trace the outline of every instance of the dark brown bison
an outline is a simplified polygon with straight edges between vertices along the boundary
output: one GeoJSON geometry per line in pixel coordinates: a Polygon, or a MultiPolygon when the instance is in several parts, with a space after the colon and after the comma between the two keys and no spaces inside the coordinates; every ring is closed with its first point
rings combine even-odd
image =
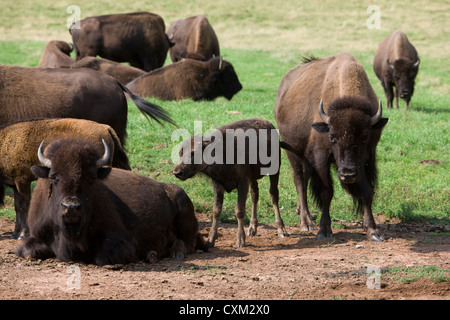
{"type": "Polygon", "coordinates": [[[103,166],[109,162],[110,153],[105,143],[104,154],[92,144],[88,142],[69,140],[61,140],[52,143],[45,149],[45,156],[39,147],[39,156],[43,166],[33,166],[31,170],[39,178],[32,196],[28,222],[30,229],[30,234],[16,251],[19,256],[27,258],[42,259],[54,257],[62,261],[76,261],[98,265],[115,264],[124,264],[147,259],[151,261],[169,255],[179,259],[199,248],[204,248],[203,240],[198,231],[198,222],[195,216],[192,202],[181,188],[172,184],[160,183],[144,176],[128,171],[103,166]]]}
{"type": "Polygon", "coordinates": [[[162,67],[166,59],[170,44],[165,31],[165,23],[161,16],[148,12],[138,12],[134,13],[105,15],[86,18],[79,22],[79,29],[76,22],[72,25],[70,30],[76,54],[77,60],[81,59],[87,56],[99,56],[111,60],[119,62],[129,62],[130,65],[148,72],[148,71],[162,67]]]}
{"type": "Polygon", "coordinates": [[[169,51],[172,62],[177,62],[184,58],[191,58],[206,61],[215,56],[220,56],[220,51],[219,42],[215,32],[208,20],[204,15],[198,15],[183,19],[177,20],[168,28],[167,33],[170,39],[174,44],[169,51]]]}
{"type": "Polygon", "coordinates": [[[70,53],[74,50],[67,42],[62,41],[52,40],[47,43],[38,65],[39,68],[70,68],[73,64],[76,61],[70,57],[70,53]]]}
{"type": "Polygon", "coordinates": [[[377,179],[376,156],[376,148],[383,128],[389,119],[382,117],[381,101],[379,104],[362,65],[354,57],[346,53],[341,53],[327,58],[310,61],[291,70],[285,75],[278,89],[275,105],[275,117],[282,141],[286,143],[287,155],[293,169],[294,183],[299,196],[297,212],[300,216],[301,230],[313,230],[313,221],[307,205],[307,188],[309,179],[313,197],[322,210],[318,238],[332,237],[331,222],[329,212],[330,205],[333,195],[333,186],[330,171],[331,163],[336,165],[338,178],[342,186],[353,198],[359,211],[364,210],[364,223],[368,236],[377,241],[382,240],[372,214],[372,200],[377,179]]]}
{"type": "Polygon", "coordinates": [[[81,118],[107,124],[112,127],[117,134],[122,144],[125,145],[128,108],[125,93],[130,96],[140,111],[158,122],[163,121],[173,122],[164,109],[134,94],[115,79],[96,71],[84,68],[80,69],[52,68],[28,68],[13,66],[0,65],[0,125],[26,119],[39,118],[81,118]]]}
{"type": "Polygon", "coordinates": [[[213,100],[219,96],[223,96],[229,100],[238,92],[243,88],[231,63],[224,60],[220,57],[217,57],[205,62],[192,59],[183,59],[183,60],[153,71],[139,77],[126,85],[130,90],[136,94],[147,97],[156,97],[163,100],[172,100],[191,99],[195,101],[202,100],[213,100]]]}
{"type": "Polygon", "coordinates": [[[28,211],[31,192],[31,184],[36,178],[30,170],[31,166],[40,164],[36,150],[44,139],[46,145],[53,141],[68,137],[87,139],[99,147],[103,147],[102,138],[107,144],[112,153],[111,164],[116,167],[130,170],[128,159],[116,134],[110,126],[86,120],[66,118],[68,119],[48,119],[24,121],[0,127],[0,205],[3,205],[4,191],[4,185],[10,186],[14,192],[14,203],[16,214],[16,223],[12,238],[22,238],[27,232],[26,220],[28,211]]]}
{"type": "Polygon", "coordinates": [[[420,61],[417,51],[409,41],[406,35],[401,31],[395,31],[381,42],[374,58],[373,65],[374,70],[381,83],[386,95],[388,108],[392,108],[392,106],[394,96],[393,87],[395,87],[396,106],[398,109],[398,97],[404,99],[406,103],[406,108],[408,108],[414,89],[415,79],[417,75],[420,61]]]}
{"type": "Polygon", "coordinates": [[[178,163],[172,172],[179,180],[185,180],[192,177],[198,173],[204,174],[212,179],[214,191],[213,221],[207,242],[208,247],[213,247],[217,236],[218,225],[222,209],[224,193],[237,189],[238,195],[236,210],[236,214],[238,221],[238,229],[236,246],[241,247],[245,246],[244,218],[247,195],[250,187],[252,203],[252,214],[248,231],[248,235],[256,235],[258,222],[257,215],[257,204],[259,196],[258,180],[268,173],[270,178],[270,193],[276,219],[277,231],[280,237],[287,235],[280,213],[278,204],[279,198],[278,188],[280,151],[278,134],[275,128],[269,121],[257,118],[234,122],[220,128],[209,137],[193,137],[183,142],[178,163]],[[269,153],[270,157],[262,161],[269,153]]]}

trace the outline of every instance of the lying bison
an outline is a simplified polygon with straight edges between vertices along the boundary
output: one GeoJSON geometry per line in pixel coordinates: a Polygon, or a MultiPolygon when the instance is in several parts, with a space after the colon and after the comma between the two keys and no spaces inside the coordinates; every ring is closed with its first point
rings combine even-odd
{"type": "Polygon", "coordinates": [[[88,56],[76,61],[76,60],[70,57],[70,53],[72,49],[69,44],[63,41],[58,41],[54,40],[47,43],[39,63],[38,67],[43,68],[88,68],[99,71],[103,73],[111,76],[122,83],[127,83],[144,74],[145,74],[145,71],[131,66],[106,59],[88,56]]]}
{"type": "Polygon", "coordinates": [[[351,54],[342,53],[323,59],[314,59],[291,70],[285,75],[278,89],[274,111],[281,138],[286,143],[287,155],[292,166],[294,181],[299,197],[297,212],[300,216],[302,230],[313,230],[313,221],[307,205],[307,188],[309,179],[312,195],[322,210],[318,238],[332,237],[331,222],[329,212],[330,205],[333,195],[333,186],[329,168],[332,164],[336,165],[338,178],[343,188],[353,197],[359,211],[364,210],[364,223],[368,236],[377,241],[382,240],[372,215],[372,200],[377,179],[376,156],[376,148],[383,128],[389,119],[382,117],[381,102],[379,103],[361,64],[351,54]]]}
{"type": "Polygon", "coordinates": [[[252,203],[252,214],[248,231],[248,235],[256,235],[258,222],[257,215],[257,204],[259,196],[258,180],[268,173],[270,178],[270,193],[276,219],[277,231],[280,237],[287,235],[279,210],[279,195],[278,188],[280,151],[277,131],[269,121],[259,118],[234,122],[220,128],[209,137],[193,137],[184,141],[181,148],[179,161],[172,173],[180,180],[185,180],[192,177],[198,173],[204,174],[212,179],[214,191],[213,221],[207,242],[208,247],[213,247],[217,236],[218,224],[222,209],[224,192],[230,192],[237,188],[238,196],[236,208],[236,214],[238,221],[238,229],[236,246],[241,247],[245,246],[244,218],[247,195],[250,187],[252,203]],[[266,168],[269,162],[262,161],[262,156],[266,153],[270,153],[270,168],[266,168]],[[210,153],[215,155],[211,158],[207,158],[208,148],[210,153]],[[239,160],[240,156],[244,157],[239,160]]]}
{"type": "Polygon", "coordinates": [[[392,108],[392,105],[394,96],[393,87],[395,87],[395,92],[396,106],[398,109],[398,97],[404,99],[406,103],[406,108],[408,108],[414,89],[415,79],[417,75],[420,61],[417,51],[409,41],[406,35],[400,31],[395,31],[381,42],[374,58],[373,65],[374,71],[381,83],[386,95],[388,108],[392,108]]]}
{"type": "Polygon", "coordinates": [[[223,96],[229,100],[238,92],[243,88],[239,81],[232,64],[224,60],[220,56],[205,62],[192,59],[186,59],[169,65],[141,76],[126,85],[135,94],[147,97],[156,97],[163,100],[172,100],[191,99],[195,101],[204,100],[213,100],[219,96],[223,96]]]}
{"type": "Polygon", "coordinates": [[[44,119],[40,120],[24,121],[0,127],[0,205],[3,205],[4,191],[4,184],[14,189],[14,203],[16,214],[16,222],[12,238],[22,238],[28,232],[26,222],[31,192],[31,181],[37,180],[29,168],[40,163],[36,152],[42,140],[45,140],[46,145],[52,141],[67,137],[74,137],[86,139],[102,147],[101,139],[105,140],[113,156],[110,160],[112,165],[119,168],[130,170],[128,159],[116,134],[111,127],[91,121],[78,119],[44,119]]]}
{"type": "Polygon", "coordinates": [[[44,51],[40,59],[38,66],[40,68],[70,68],[74,64],[75,60],[70,57],[70,53],[73,51],[73,47],[72,47],[66,42],[62,41],[52,40],[47,43],[44,49],[44,51]]]}
{"type": "Polygon", "coordinates": [[[157,14],[146,12],[137,12],[135,13],[105,15],[86,18],[73,24],[70,29],[76,54],[77,60],[87,56],[99,56],[111,60],[119,62],[129,62],[130,65],[148,72],[148,71],[162,67],[166,59],[170,44],[165,31],[165,24],[163,19],[157,14]],[[79,23],[79,28],[74,27],[79,23]]]}
{"type": "Polygon", "coordinates": [[[62,261],[77,261],[85,263],[101,265],[112,264],[124,264],[147,259],[152,262],[161,257],[170,256],[179,259],[199,248],[204,248],[203,240],[198,231],[198,222],[195,216],[192,202],[181,188],[172,184],[160,183],[141,175],[128,171],[103,166],[109,162],[110,153],[106,143],[104,154],[91,143],[71,140],[62,140],[51,143],[47,148],[44,155],[40,147],[38,152],[43,166],[33,166],[32,171],[39,178],[32,197],[28,222],[30,229],[30,234],[16,251],[19,256],[27,258],[42,259],[54,257],[62,261]]]}
{"type": "Polygon", "coordinates": [[[216,56],[220,56],[220,51],[219,42],[215,32],[208,20],[204,15],[198,15],[183,19],[177,20],[168,28],[167,33],[170,39],[174,44],[169,51],[172,62],[177,62],[184,58],[191,58],[206,61],[216,56]]]}
{"type": "Polygon", "coordinates": [[[128,108],[125,93],[129,95],[142,113],[158,122],[163,121],[173,122],[164,109],[134,94],[115,79],[109,76],[90,69],[40,68],[28,68],[13,66],[0,65],[0,125],[26,119],[39,118],[77,118],[90,120],[110,125],[117,134],[122,144],[125,145],[128,108]]]}

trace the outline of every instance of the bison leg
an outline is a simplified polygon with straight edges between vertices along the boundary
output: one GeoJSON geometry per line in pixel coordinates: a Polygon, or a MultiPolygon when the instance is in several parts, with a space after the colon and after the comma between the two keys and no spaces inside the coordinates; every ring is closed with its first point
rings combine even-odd
{"type": "Polygon", "coordinates": [[[272,175],[268,176],[270,177],[270,187],[269,192],[271,197],[271,201],[274,209],[277,229],[278,236],[282,238],[289,235],[286,230],[284,224],[283,220],[282,220],[279,208],[279,192],[278,187],[279,173],[272,175]]]}
{"type": "Polygon", "coordinates": [[[331,178],[330,173],[330,167],[327,163],[327,156],[322,155],[317,157],[317,161],[315,167],[320,169],[319,171],[313,170],[311,181],[311,189],[313,196],[318,204],[322,208],[321,218],[319,224],[318,239],[327,238],[332,238],[331,220],[330,216],[329,211],[330,206],[333,195],[333,187],[331,178]]]}
{"type": "Polygon", "coordinates": [[[176,239],[171,249],[171,257],[173,260],[177,260],[182,261],[186,257],[187,251],[184,243],[183,240],[179,239],[176,239]]]}
{"type": "Polygon", "coordinates": [[[294,182],[298,195],[298,206],[296,211],[300,216],[300,227],[302,231],[310,231],[314,230],[314,225],[313,220],[308,208],[307,201],[307,188],[308,176],[309,174],[305,168],[307,168],[307,164],[301,159],[292,153],[287,151],[287,154],[293,169],[293,176],[294,182]]]}
{"type": "Polygon", "coordinates": [[[236,206],[236,210],[235,210],[238,222],[238,228],[237,235],[236,248],[246,247],[244,227],[245,208],[247,196],[248,196],[249,184],[247,180],[243,180],[245,181],[240,181],[237,188],[238,194],[237,202],[236,206]]]}
{"type": "Polygon", "coordinates": [[[54,253],[48,245],[42,241],[34,237],[30,237],[25,240],[23,245],[16,250],[16,254],[21,257],[28,259],[41,259],[45,260],[45,259],[54,257],[55,255],[54,253]]]}
{"type": "Polygon", "coordinates": [[[21,184],[13,187],[14,193],[14,205],[16,213],[16,217],[15,228],[12,236],[10,237],[13,239],[23,240],[27,236],[29,232],[27,222],[28,211],[31,197],[31,191],[30,184],[21,184]]]}
{"type": "Polygon", "coordinates": [[[395,99],[396,107],[398,110],[399,106],[399,95],[397,87],[395,87],[395,99]]]}
{"type": "Polygon", "coordinates": [[[248,236],[255,236],[257,233],[258,220],[257,215],[257,205],[259,198],[259,191],[258,184],[256,180],[252,180],[250,187],[250,191],[252,203],[252,214],[248,230],[248,236]]]}
{"type": "Polygon", "coordinates": [[[382,82],[383,89],[384,89],[387,100],[387,107],[388,109],[393,107],[392,103],[393,103],[394,94],[392,85],[389,83],[385,83],[387,82],[383,83],[382,82]]]}
{"type": "Polygon", "coordinates": [[[216,183],[213,183],[214,191],[214,197],[213,216],[213,220],[212,224],[207,241],[206,242],[206,246],[209,248],[213,247],[217,237],[218,223],[219,225],[220,215],[221,215],[224,196],[224,190],[221,186],[216,183]]]}

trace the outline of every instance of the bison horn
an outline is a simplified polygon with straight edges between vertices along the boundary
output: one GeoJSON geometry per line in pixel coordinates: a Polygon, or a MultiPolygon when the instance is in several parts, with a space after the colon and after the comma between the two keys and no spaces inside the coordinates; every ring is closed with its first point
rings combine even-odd
{"type": "Polygon", "coordinates": [[[103,155],[100,159],[97,160],[96,165],[99,168],[105,165],[109,164],[110,156],[110,151],[109,147],[105,141],[106,140],[102,139],[102,142],[104,146],[105,150],[104,154],[103,155]]]}
{"type": "Polygon", "coordinates": [[[330,117],[324,113],[323,106],[323,101],[321,98],[319,108],[319,114],[322,120],[327,124],[329,124],[329,121],[330,117]]]}
{"type": "Polygon", "coordinates": [[[390,64],[389,59],[388,57],[386,61],[387,63],[389,68],[393,69],[394,67],[393,63],[391,63],[390,64]]]}
{"type": "Polygon", "coordinates": [[[220,56],[219,65],[218,69],[221,70],[222,70],[223,67],[223,63],[222,56],[220,56]]]}
{"type": "Polygon", "coordinates": [[[418,56],[417,60],[413,65],[414,68],[418,67],[418,66],[420,62],[420,58],[418,56]]]}
{"type": "Polygon", "coordinates": [[[42,149],[44,144],[44,141],[46,140],[43,140],[40,145],[38,151],[38,158],[42,165],[43,165],[48,168],[51,168],[51,160],[44,156],[42,149]]]}
{"type": "Polygon", "coordinates": [[[376,124],[381,119],[382,113],[382,103],[380,99],[379,102],[379,106],[376,114],[375,115],[371,117],[370,121],[370,125],[372,126],[376,124]]]}

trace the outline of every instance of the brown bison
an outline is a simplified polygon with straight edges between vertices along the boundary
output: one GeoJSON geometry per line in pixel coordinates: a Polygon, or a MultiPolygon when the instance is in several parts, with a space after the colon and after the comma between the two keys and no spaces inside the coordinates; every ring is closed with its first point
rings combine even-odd
{"type": "Polygon", "coordinates": [[[77,61],[87,56],[99,56],[111,60],[119,62],[129,62],[130,65],[148,72],[148,71],[162,67],[166,59],[170,44],[165,31],[165,24],[163,19],[159,15],[148,12],[137,12],[135,13],[105,15],[86,18],[79,22],[79,28],[76,28],[77,22],[72,25],[70,29],[77,59],[77,61]]]}
{"type": "Polygon", "coordinates": [[[112,76],[120,82],[125,84],[146,73],[144,70],[106,59],[88,56],[76,61],[76,60],[70,57],[70,53],[72,49],[69,44],[63,41],[59,41],[53,40],[48,43],[45,48],[38,67],[43,68],[88,68],[99,71],[105,74],[112,76]]]}
{"type": "Polygon", "coordinates": [[[238,195],[236,210],[236,214],[238,221],[238,229],[236,247],[241,247],[245,246],[244,218],[247,195],[250,187],[252,203],[252,214],[248,231],[248,235],[256,235],[258,222],[257,215],[257,204],[259,196],[258,180],[268,173],[270,178],[270,193],[276,219],[277,231],[280,237],[287,235],[280,213],[278,204],[279,198],[278,188],[280,151],[278,134],[274,126],[268,120],[255,118],[247,120],[237,121],[222,127],[216,131],[209,137],[193,137],[184,141],[179,154],[180,158],[172,173],[179,179],[184,180],[192,177],[198,173],[204,174],[212,179],[214,191],[213,221],[207,242],[208,247],[213,247],[217,236],[218,225],[222,209],[224,193],[237,189],[238,195]],[[269,153],[270,159],[262,161],[262,157],[269,153]],[[207,155],[214,154],[212,158],[207,155]],[[267,167],[270,161],[270,168],[267,167]]]}
{"type": "Polygon", "coordinates": [[[39,118],[81,118],[107,124],[112,127],[117,134],[122,144],[125,145],[128,108],[125,93],[129,95],[142,113],[158,122],[163,121],[173,122],[164,109],[134,94],[115,79],[96,71],[84,68],[80,69],[52,68],[28,68],[13,66],[0,65],[0,125],[26,119],[39,118]]]}
{"type": "Polygon", "coordinates": [[[168,28],[167,33],[170,39],[174,44],[169,51],[172,62],[177,62],[184,58],[191,58],[206,61],[215,56],[220,56],[219,42],[215,32],[208,20],[204,15],[198,15],[183,19],[177,20],[168,28]]]}
{"type": "Polygon", "coordinates": [[[288,72],[284,77],[278,89],[274,111],[277,125],[293,170],[294,183],[299,196],[297,212],[300,216],[301,230],[313,230],[313,221],[307,205],[307,188],[309,179],[313,197],[322,210],[318,238],[332,237],[331,221],[329,211],[333,193],[333,187],[330,166],[336,164],[337,174],[342,187],[353,197],[358,211],[364,210],[364,226],[369,237],[376,241],[383,240],[378,230],[372,214],[372,200],[377,179],[376,156],[376,148],[383,128],[389,119],[382,117],[381,102],[377,103],[377,98],[370,84],[362,65],[351,54],[342,53],[323,59],[312,59],[288,72]]]}
{"type": "Polygon", "coordinates": [[[39,68],[70,68],[73,64],[76,61],[70,57],[70,53],[73,51],[73,47],[72,47],[66,42],[62,41],[52,40],[47,43],[38,65],[39,68]]]}
{"type": "Polygon", "coordinates": [[[153,71],[139,77],[126,85],[130,90],[136,94],[147,97],[155,97],[164,100],[172,100],[191,99],[195,101],[204,100],[213,100],[219,96],[223,96],[229,100],[238,92],[243,88],[231,63],[224,60],[220,57],[217,57],[205,62],[192,59],[183,59],[183,60],[153,71]]]}
{"type": "Polygon", "coordinates": [[[66,118],[68,119],[48,119],[24,121],[0,127],[0,205],[3,205],[4,191],[4,185],[10,186],[14,191],[14,203],[16,214],[16,223],[12,238],[22,238],[27,232],[26,220],[28,211],[31,192],[31,181],[37,180],[30,170],[31,166],[40,164],[36,150],[44,139],[46,145],[60,138],[73,137],[86,139],[103,148],[102,139],[107,143],[112,155],[111,164],[116,167],[130,170],[128,159],[116,134],[112,128],[106,125],[86,120],[66,118]]]}
{"type": "Polygon", "coordinates": [[[116,264],[124,264],[147,259],[151,261],[167,255],[179,259],[199,248],[204,248],[203,240],[198,231],[198,222],[195,216],[192,202],[181,188],[173,184],[161,183],[132,172],[103,166],[109,162],[110,153],[106,143],[103,153],[91,143],[78,140],[60,140],[52,143],[46,148],[44,156],[41,146],[38,151],[42,166],[33,166],[31,170],[39,178],[32,196],[28,221],[30,234],[16,252],[20,257],[39,259],[55,257],[62,261],[75,261],[97,265],[116,264]]]}
{"type": "Polygon", "coordinates": [[[393,97],[394,99],[393,87],[395,87],[395,92],[396,106],[398,109],[398,97],[402,98],[406,103],[406,108],[408,108],[414,89],[415,79],[417,75],[420,61],[417,51],[409,41],[406,35],[400,31],[395,31],[381,42],[374,58],[373,67],[375,73],[379,79],[385,92],[387,100],[387,107],[392,109],[393,97]]]}

